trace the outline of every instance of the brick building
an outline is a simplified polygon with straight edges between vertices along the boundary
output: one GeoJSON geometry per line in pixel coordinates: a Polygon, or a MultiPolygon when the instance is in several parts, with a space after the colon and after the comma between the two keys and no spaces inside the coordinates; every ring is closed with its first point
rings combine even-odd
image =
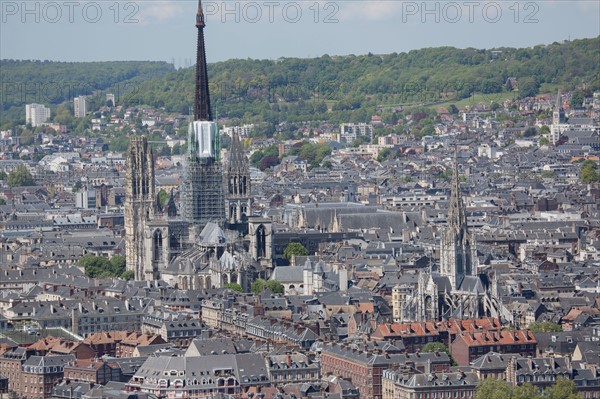
{"type": "Polygon", "coordinates": [[[493,351],[501,354],[516,354],[526,357],[536,355],[537,342],[533,333],[527,330],[519,330],[515,331],[483,332],[459,334],[450,346],[450,351],[455,361],[461,366],[468,365],[477,358],[485,354],[493,351]]]}
{"type": "Polygon", "coordinates": [[[51,397],[53,388],[63,377],[63,370],[65,365],[75,360],[75,355],[53,355],[49,356],[31,356],[22,364],[20,377],[21,383],[20,390],[15,391],[20,399],[34,399],[47,398],[51,397]]]}
{"type": "Polygon", "coordinates": [[[103,385],[110,381],[121,381],[122,377],[121,369],[119,365],[115,363],[110,363],[105,361],[83,360],[77,360],[64,366],[64,379],[68,380],[85,382],[103,385]]]}
{"type": "Polygon", "coordinates": [[[321,359],[321,371],[323,375],[331,374],[349,380],[358,388],[361,398],[370,399],[382,399],[382,379],[383,371],[394,365],[409,365],[411,369],[420,370],[428,369],[438,371],[448,370],[451,364],[451,360],[446,353],[398,354],[385,353],[381,350],[371,351],[365,351],[349,345],[329,344],[323,348],[321,359]]]}

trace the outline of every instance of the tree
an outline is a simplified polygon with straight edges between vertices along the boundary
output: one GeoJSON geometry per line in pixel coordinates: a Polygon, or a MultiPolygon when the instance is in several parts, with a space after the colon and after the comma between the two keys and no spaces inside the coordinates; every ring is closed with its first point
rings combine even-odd
{"type": "Polygon", "coordinates": [[[573,108],[578,108],[582,107],[584,100],[584,95],[583,91],[579,90],[578,90],[573,93],[570,103],[570,107],[573,108]]]}
{"type": "Polygon", "coordinates": [[[111,272],[116,276],[122,276],[123,272],[124,274],[126,270],[126,259],[124,256],[116,255],[110,259],[111,268],[111,272]]]}
{"type": "Polygon", "coordinates": [[[558,332],[562,331],[562,326],[558,324],[551,322],[534,322],[529,324],[528,329],[535,333],[548,332],[558,332]]]}
{"type": "Polygon", "coordinates": [[[308,255],[308,251],[301,243],[297,242],[292,242],[288,244],[284,250],[284,258],[288,259],[288,260],[295,256],[306,256],[308,255]]]}
{"type": "Polygon", "coordinates": [[[134,278],[135,274],[132,270],[126,270],[126,271],[122,273],[121,278],[125,279],[126,280],[131,280],[134,278]]]}
{"type": "Polygon", "coordinates": [[[430,342],[423,346],[423,347],[421,351],[424,353],[444,352],[448,354],[450,354],[448,347],[444,344],[440,342],[430,342]]]}
{"type": "Polygon", "coordinates": [[[24,130],[20,136],[20,144],[24,146],[32,145],[34,142],[34,137],[32,132],[28,130],[24,130]]]}
{"type": "Polygon", "coordinates": [[[590,160],[586,160],[582,162],[579,176],[581,181],[584,183],[592,183],[600,181],[600,175],[597,170],[597,166],[596,162],[590,160]]]}
{"type": "Polygon", "coordinates": [[[79,181],[76,181],[72,189],[72,192],[78,192],[82,187],[82,182],[78,180],[79,181]]]}
{"type": "Polygon", "coordinates": [[[6,205],[6,200],[4,198],[0,198],[0,205],[6,205]]]}
{"type": "Polygon", "coordinates": [[[511,399],[512,390],[508,383],[504,381],[488,378],[479,384],[476,390],[475,395],[475,399],[511,399]]]}
{"type": "Polygon", "coordinates": [[[251,283],[251,291],[252,293],[257,295],[259,294],[265,289],[266,285],[266,281],[263,279],[260,279],[260,278],[251,283]]]}
{"type": "Polygon", "coordinates": [[[80,258],[79,263],[84,269],[85,273],[88,277],[97,278],[122,277],[127,279],[134,278],[126,269],[126,261],[124,256],[115,255],[109,261],[107,258],[100,256],[95,256],[91,254],[87,254],[80,258]]]}
{"type": "Polygon", "coordinates": [[[261,159],[259,167],[261,171],[263,171],[279,164],[280,162],[278,157],[276,156],[268,155],[261,159]]]}
{"type": "Polygon", "coordinates": [[[259,278],[254,281],[251,286],[251,290],[254,294],[258,295],[266,289],[268,289],[275,294],[284,294],[284,288],[282,284],[278,281],[274,280],[265,280],[259,278]]]}
{"type": "Polygon", "coordinates": [[[533,385],[529,383],[522,384],[524,385],[514,387],[511,399],[541,399],[542,397],[539,389],[533,385]]]}
{"type": "Polygon", "coordinates": [[[162,208],[168,200],[170,196],[164,189],[161,189],[158,193],[158,199],[160,207],[162,208]]]}
{"type": "Polygon", "coordinates": [[[525,77],[527,78],[520,79],[518,83],[519,91],[519,98],[533,97],[537,95],[540,87],[538,82],[534,78],[530,77],[525,77]]]}
{"type": "Polygon", "coordinates": [[[14,170],[9,173],[7,179],[7,183],[10,187],[33,186],[36,184],[31,174],[25,165],[19,165],[14,170]]]}
{"type": "Polygon", "coordinates": [[[532,137],[536,135],[537,133],[537,131],[535,127],[530,127],[526,129],[523,135],[525,137],[532,137]]]}
{"type": "Polygon", "coordinates": [[[554,385],[546,389],[544,397],[550,399],[583,399],[583,395],[580,394],[577,390],[574,381],[563,377],[559,377],[556,381],[554,385]]]}
{"type": "Polygon", "coordinates": [[[236,292],[243,293],[244,291],[240,284],[234,283],[228,283],[224,285],[224,288],[232,290],[236,292]]]}
{"type": "Polygon", "coordinates": [[[382,162],[386,160],[390,157],[391,153],[391,152],[390,148],[383,148],[379,153],[377,159],[378,162],[382,162]]]}
{"type": "Polygon", "coordinates": [[[283,294],[284,292],[284,287],[279,281],[275,280],[268,280],[266,283],[266,288],[268,289],[275,294],[283,294]]]}

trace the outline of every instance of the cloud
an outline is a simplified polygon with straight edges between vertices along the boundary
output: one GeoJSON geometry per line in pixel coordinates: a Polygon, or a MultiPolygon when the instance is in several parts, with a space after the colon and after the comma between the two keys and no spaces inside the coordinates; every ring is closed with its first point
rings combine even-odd
{"type": "Polygon", "coordinates": [[[181,3],[188,4],[190,2],[185,2],[169,0],[163,0],[159,1],[144,1],[139,3],[139,11],[137,17],[140,23],[146,25],[159,24],[163,24],[176,21],[186,13],[181,3]]]}
{"type": "Polygon", "coordinates": [[[373,22],[390,20],[398,18],[402,13],[402,1],[392,1],[365,0],[361,1],[340,2],[340,9],[339,18],[341,22],[346,22],[350,21],[361,20],[373,22]]]}

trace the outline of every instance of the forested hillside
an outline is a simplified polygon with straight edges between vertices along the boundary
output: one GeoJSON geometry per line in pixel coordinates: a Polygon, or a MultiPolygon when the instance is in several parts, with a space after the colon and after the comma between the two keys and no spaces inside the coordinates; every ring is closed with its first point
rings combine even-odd
{"type": "Polygon", "coordinates": [[[20,60],[0,60],[0,120],[13,119],[24,121],[25,115],[24,105],[28,103],[41,103],[49,106],[56,105],[80,95],[89,95],[95,92],[114,93],[117,97],[132,93],[144,79],[158,78],[174,70],[173,66],[165,62],[88,62],[82,63],[20,60]]]}
{"type": "MultiPolygon", "coordinates": [[[[349,56],[324,56],[311,59],[249,60],[231,60],[208,65],[213,104],[219,117],[233,118],[232,123],[240,122],[266,124],[266,131],[272,132],[275,125],[283,121],[292,122],[321,120],[335,123],[349,121],[367,121],[374,113],[387,114],[400,105],[433,104],[465,99],[476,93],[484,93],[486,100],[499,102],[510,96],[528,97],[543,91],[572,88],[584,84],[591,90],[600,89],[600,37],[523,49],[503,48],[483,50],[445,47],[416,50],[401,54],[349,56]]],[[[64,89],[50,99],[53,105],[72,98],[68,89],[73,82],[98,90],[107,91],[116,86],[124,95],[119,102],[128,105],[147,105],[187,114],[193,99],[195,67],[174,71],[169,64],[158,62],[65,63],[21,61],[1,61],[3,112],[2,120],[12,117],[16,106],[24,118],[23,104],[35,101],[29,95],[15,94],[10,82],[26,82],[30,85],[45,84],[54,93],[48,82],[57,82],[64,89]]]]}
{"type": "MultiPolygon", "coordinates": [[[[537,94],[542,87],[553,90],[559,87],[567,89],[586,83],[600,89],[598,74],[600,70],[600,37],[525,49],[503,48],[489,50],[459,49],[448,47],[422,49],[398,54],[333,57],[327,55],[312,59],[288,58],[274,61],[260,60],[231,60],[210,65],[211,94],[220,116],[258,122],[276,123],[285,120],[291,122],[305,120],[326,119],[333,122],[348,121],[364,121],[378,109],[404,104],[426,104],[466,98],[475,93],[488,93],[491,100],[502,98],[502,93],[513,92],[515,96],[525,97],[537,94]],[[506,83],[511,76],[517,79],[517,88],[506,83]]],[[[187,113],[193,96],[194,67],[168,74],[161,78],[145,82],[129,99],[131,104],[144,104],[187,113]]]]}

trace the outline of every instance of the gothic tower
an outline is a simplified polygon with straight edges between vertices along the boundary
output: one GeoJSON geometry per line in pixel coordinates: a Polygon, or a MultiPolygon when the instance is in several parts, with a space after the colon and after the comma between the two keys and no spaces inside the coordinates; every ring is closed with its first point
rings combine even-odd
{"type": "Polygon", "coordinates": [[[233,132],[231,147],[227,157],[225,169],[225,187],[226,191],[225,198],[225,211],[228,225],[238,226],[246,223],[251,210],[251,202],[250,169],[248,159],[245,154],[241,143],[237,134],[233,132]]]}
{"type": "Polygon", "coordinates": [[[126,261],[127,269],[133,271],[136,280],[154,279],[155,273],[152,269],[151,262],[147,259],[144,244],[144,235],[147,223],[153,219],[155,214],[155,178],[153,158],[153,154],[146,137],[132,136],[130,142],[127,158],[125,213],[126,245],[126,261]]]}
{"type": "Polygon", "coordinates": [[[474,276],[477,274],[476,265],[474,262],[475,256],[473,238],[468,230],[465,210],[460,189],[457,156],[455,148],[451,193],[449,204],[448,217],[448,224],[441,237],[440,262],[440,274],[449,277],[453,290],[459,289],[465,276],[474,276]]]}
{"type": "Polygon", "coordinates": [[[213,119],[211,110],[204,38],[204,29],[205,25],[201,2],[199,0],[196,18],[197,36],[197,53],[196,74],[193,121],[190,123],[188,137],[188,151],[186,160],[184,188],[184,213],[187,220],[193,227],[196,235],[210,222],[221,223],[225,220],[225,208],[223,194],[223,175],[219,155],[220,149],[217,126],[213,119]]]}

